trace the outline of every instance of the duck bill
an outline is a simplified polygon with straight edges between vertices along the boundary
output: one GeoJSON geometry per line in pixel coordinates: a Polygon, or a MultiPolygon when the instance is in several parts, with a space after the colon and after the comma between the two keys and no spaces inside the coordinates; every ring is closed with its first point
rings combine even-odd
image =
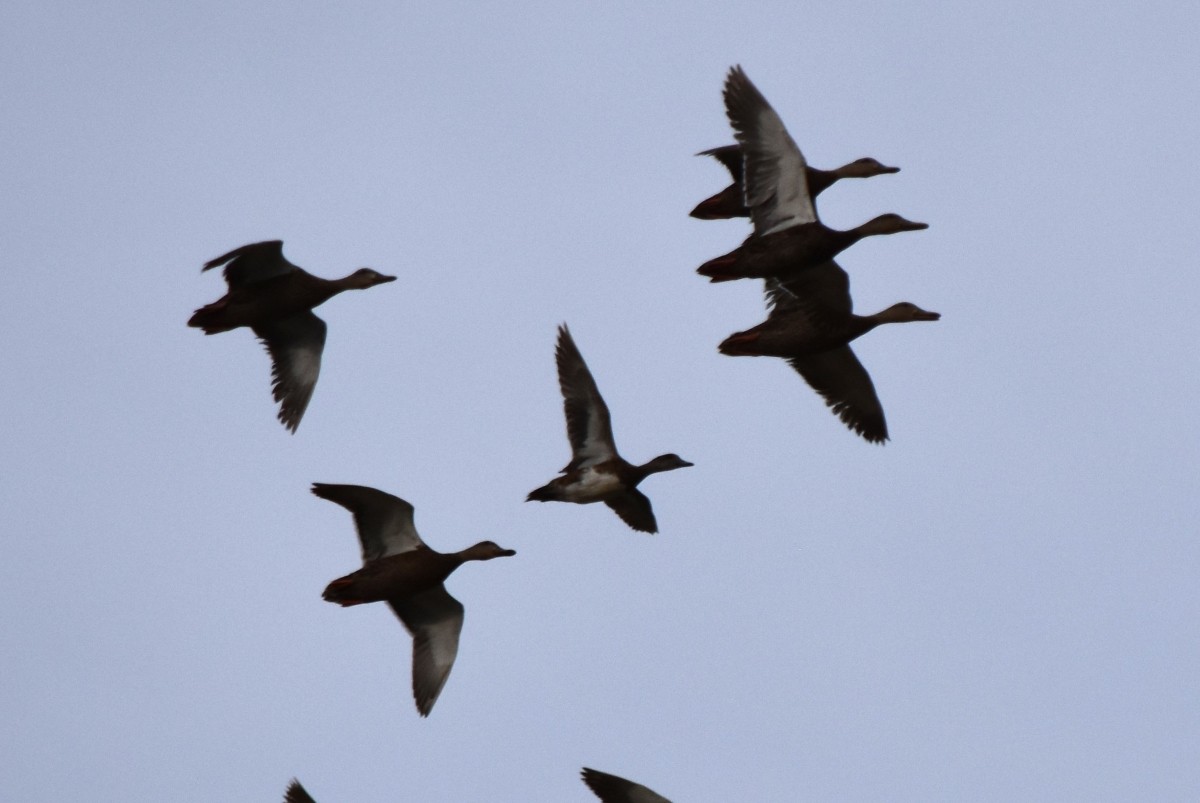
{"type": "Polygon", "coordinates": [[[919,321],[939,321],[941,316],[940,313],[923,311],[914,315],[914,320],[919,321]]]}

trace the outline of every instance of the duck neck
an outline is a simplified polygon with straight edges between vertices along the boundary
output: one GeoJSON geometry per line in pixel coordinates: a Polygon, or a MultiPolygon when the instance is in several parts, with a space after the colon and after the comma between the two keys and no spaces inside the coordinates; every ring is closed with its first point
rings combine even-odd
{"type": "Polygon", "coordinates": [[[837,171],[828,171],[810,167],[806,167],[806,176],[808,191],[811,198],[814,198],[844,176],[839,175],[837,171]]]}

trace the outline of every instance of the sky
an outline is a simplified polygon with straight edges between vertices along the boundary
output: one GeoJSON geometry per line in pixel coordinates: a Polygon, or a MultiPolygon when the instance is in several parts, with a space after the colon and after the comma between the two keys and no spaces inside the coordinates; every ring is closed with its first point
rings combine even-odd
{"type": "Polygon", "coordinates": [[[6,2],[0,9],[0,295],[4,558],[0,563],[0,800],[278,801],[293,775],[322,803],[594,800],[577,775],[583,765],[636,780],[675,801],[1195,800],[1200,793],[1200,568],[1196,341],[1200,7],[1182,3],[562,3],[6,2]],[[927,231],[870,239],[842,254],[859,312],[906,300],[943,314],[939,323],[884,327],[855,342],[886,409],[892,440],[880,448],[853,436],[781,360],[722,357],[715,345],[764,319],[760,282],[707,283],[693,268],[742,242],[746,221],[697,222],[686,212],[729,182],[721,166],[694,153],[732,141],[720,90],[730,65],[741,64],[819,168],[870,155],[902,172],[831,187],[817,204],[824,223],[846,229],[887,211],[931,224],[927,231]],[[418,718],[410,693],[411,640],[383,604],[343,609],[320,600],[325,583],[359,567],[359,547],[347,512],[308,493],[311,482],[368,484],[411,501],[423,539],[443,552],[491,538],[518,556],[461,568],[446,586],[467,608],[458,661],[429,719],[418,718]],[[399,280],[322,306],[330,330],[315,396],[295,436],[275,421],[267,356],[246,329],[207,338],[184,322],[225,287],[202,263],[242,244],[280,238],[290,261],[328,278],[368,265],[399,280]],[[605,507],[523,502],[569,458],[553,356],[556,326],[566,321],[610,408],[618,449],[633,463],[673,451],[696,465],[645,480],[661,533],[633,533],[605,507]]]}

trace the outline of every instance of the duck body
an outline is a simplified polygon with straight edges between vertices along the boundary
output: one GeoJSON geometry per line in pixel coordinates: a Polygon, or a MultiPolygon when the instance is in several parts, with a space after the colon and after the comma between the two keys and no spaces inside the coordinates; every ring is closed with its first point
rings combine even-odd
{"type": "Polygon", "coordinates": [[[633,467],[624,460],[611,460],[605,463],[578,468],[568,468],[563,475],[528,494],[526,501],[560,501],[584,504],[605,501],[624,492],[630,487],[631,476],[629,470],[633,467]]]}
{"type": "Polygon", "coordinates": [[[807,270],[829,262],[844,250],[866,236],[887,234],[927,228],[927,224],[909,221],[898,215],[885,214],[851,230],[835,230],[816,220],[796,224],[761,235],[753,234],[732,252],[704,263],[696,272],[716,282],[745,278],[778,278],[786,281],[807,270]]]}
{"type": "Polygon", "coordinates": [[[363,568],[329,583],[323,594],[324,600],[346,606],[385,601],[413,638],[412,688],[419,715],[428,716],[447,680],[456,658],[465,611],[463,605],[446,591],[444,581],[463,563],[516,555],[488,540],[454,553],[439,553],[426,546],[414,528],[412,505],[396,496],[365,486],[315,483],[312,488],[314,495],[340,505],[352,513],[362,549],[363,568]]]}
{"type": "Polygon", "coordinates": [[[327,280],[298,269],[293,272],[233,288],[222,298],[197,310],[188,321],[188,326],[200,328],[208,335],[229,331],[241,327],[255,327],[311,310],[347,289],[336,280],[327,280]]]}
{"type": "MultiPolygon", "coordinates": [[[[734,179],[733,183],[720,192],[699,203],[690,213],[692,217],[707,220],[749,217],[751,213],[745,202],[743,155],[741,145],[733,144],[707,150],[696,155],[713,156],[726,167],[734,179]]],[[[805,173],[809,196],[815,198],[839,180],[846,178],[865,178],[879,175],[899,172],[900,168],[887,166],[870,157],[864,157],[831,170],[824,170],[805,165],[805,173]]]]}
{"type": "Polygon", "coordinates": [[[585,504],[603,502],[634,530],[651,533],[657,532],[657,525],[650,500],[636,488],[650,474],[694,465],[672,453],[663,454],[640,466],[629,463],[616,450],[609,411],[583,358],[565,325],[560,325],[556,351],[556,361],[569,439],[572,449],[572,459],[557,478],[529,493],[525,501],[558,501],[585,504]]]}
{"type": "Polygon", "coordinates": [[[361,569],[331,582],[323,593],[323,599],[340,604],[344,607],[405,597],[425,591],[444,582],[464,562],[458,555],[440,553],[426,547],[380,558],[368,563],[361,569]]]}

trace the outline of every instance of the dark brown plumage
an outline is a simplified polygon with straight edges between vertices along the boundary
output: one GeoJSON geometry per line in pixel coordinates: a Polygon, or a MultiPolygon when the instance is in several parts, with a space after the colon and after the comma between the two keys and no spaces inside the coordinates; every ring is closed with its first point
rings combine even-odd
{"type": "Polygon", "coordinates": [[[272,387],[275,401],[281,403],[278,418],[290,431],[295,431],[310,401],[319,373],[327,327],[311,310],[345,290],[366,288],[393,281],[396,277],[383,275],[369,268],[362,268],[341,279],[329,280],[314,276],[286,260],[282,253],[282,241],[275,240],[243,246],[204,264],[203,271],[224,265],[224,274],[229,290],[222,298],[195,311],[187,323],[210,335],[245,326],[251,328],[267,349],[272,361],[272,387]]]}
{"type": "Polygon", "coordinates": [[[869,441],[881,443],[889,438],[883,410],[870,377],[848,345],[851,341],[884,323],[939,320],[939,314],[925,311],[908,302],[902,302],[874,315],[853,315],[848,276],[834,261],[807,271],[799,280],[786,285],[774,280],[768,281],[767,289],[772,308],[766,321],[748,330],[731,335],[720,344],[720,352],[732,356],[774,356],[786,359],[848,427],[869,441]]]}
{"type": "Polygon", "coordinates": [[[825,263],[863,237],[928,228],[926,224],[913,222],[894,214],[885,214],[849,231],[832,230],[819,222],[808,183],[808,164],[775,111],[739,67],[731,68],[724,87],[725,108],[743,155],[744,202],[753,221],[754,233],[738,249],[703,264],[697,271],[715,282],[744,278],[793,278],[803,271],[825,263]]]}
{"type": "Polygon", "coordinates": [[[464,606],[447,592],[442,582],[464,562],[489,560],[517,554],[488,540],[455,553],[439,553],[426,546],[414,528],[412,505],[396,496],[366,486],[314,483],[311,492],[352,512],[362,550],[363,568],[329,583],[322,597],[343,607],[385,600],[414,639],[412,678],[414,699],[421,716],[428,716],[447,680],[456,658],[464,614],[464,606]]]}

